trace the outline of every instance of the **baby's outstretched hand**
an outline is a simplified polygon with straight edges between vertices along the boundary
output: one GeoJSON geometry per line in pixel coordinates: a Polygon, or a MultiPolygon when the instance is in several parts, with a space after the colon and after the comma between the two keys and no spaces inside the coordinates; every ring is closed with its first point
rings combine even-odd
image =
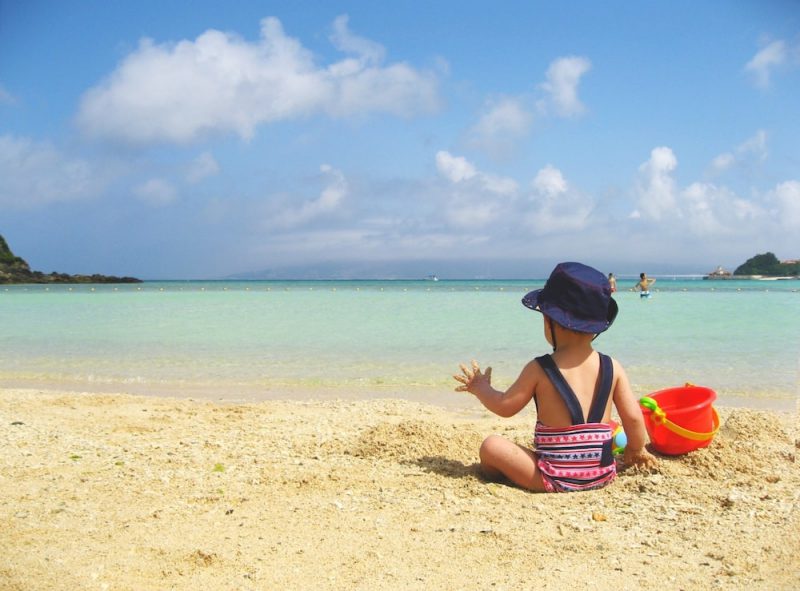
{"type": "Polygon", "coordinates": [[[628,466],[636,466],[644,468],[654,468],[657,463],[656,457],[649,453],[646,449],[643,448],[637,451],[626,449],[623,456],[624,463],[628,466]]]}
{"type": "Polygon", "coordinates": [[[463,375],[453,375],[454,379],[463,384],[456,387],[454,391],[473,393],[482,387],[491,385],[491,367],[487,367],[485,373],[481,372],[479,365],[474,359],[471,364],[471,369],[463,364],[460,365],[463,375]]]}

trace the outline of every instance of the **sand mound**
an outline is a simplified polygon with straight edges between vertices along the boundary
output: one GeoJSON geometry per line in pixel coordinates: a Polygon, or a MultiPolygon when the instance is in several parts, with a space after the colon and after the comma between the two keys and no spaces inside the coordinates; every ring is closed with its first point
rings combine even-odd
{"type": "Polygon", "coordinates": [[[442,457],[450,460],[473,461],[484,436],[478,430],[454,425],[443,425],[431,422],[415,421],[404,421],[397,424],[383,423],[371,428],[364,433],[353,447],[350,453],[356,457],[381,459],[402,462],[410,462],[425,458],[442,457]]]}
{"type": "Polygon", "coordinates": [[[682,456],[664,457],[658,469],[661,474],[677,476],[710,479],[721,482],[733,482],[757,486],[765,480],[777,481],[782,473],[793,468],[795,454],[791,447],[791,439],[778,418],[767,413],[747,410],[736,410],[725,420],[711,445],[682,456]]]}

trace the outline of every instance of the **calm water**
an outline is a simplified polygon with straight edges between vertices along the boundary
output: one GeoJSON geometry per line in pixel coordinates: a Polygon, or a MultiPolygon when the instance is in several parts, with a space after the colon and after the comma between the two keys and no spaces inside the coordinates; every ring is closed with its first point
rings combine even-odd
{"type": "MultiPolygon", "coordinates": [[[[542,286],[542,281],[149,282],[138,285],[98,286],[0,286],[0,385],[205,396],[230,399],[254,399],[297,395],[303,391],[320,396],[397,396],[445,403],[456,400],[451,376],[459,363],[474,358],[494,368],[494,385],[507,387],[527,360],[550,349],[543,337],[541,316],[521,306],[520,299],[528,290],[542,286]]],[[[626,289],[634,282],[619,281],[619,316],[613,327],[596,341],[597,348],[619,359],[627,369],[637,395],[689,382],[715,388],[722,403],[793,408],[797,397],[800,350],[800,281],[735,281],[669,280],[661,277],[649,301],[626,289]]]]}

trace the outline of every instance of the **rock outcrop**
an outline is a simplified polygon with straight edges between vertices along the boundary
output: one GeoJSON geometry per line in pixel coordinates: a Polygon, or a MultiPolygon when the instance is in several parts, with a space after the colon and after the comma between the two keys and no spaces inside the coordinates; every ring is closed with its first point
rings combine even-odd
{"type": "Polygon", "coordinates": [[[119,277],[96,274],[88,275],[73,275],[55,272],[48,274],[38,271],[32,271],[28,263],[20,257],[14,255],[4,238],[0,234],[0,284],[38,283],[138,283],[142,280],[131,277],[119,277]]]}

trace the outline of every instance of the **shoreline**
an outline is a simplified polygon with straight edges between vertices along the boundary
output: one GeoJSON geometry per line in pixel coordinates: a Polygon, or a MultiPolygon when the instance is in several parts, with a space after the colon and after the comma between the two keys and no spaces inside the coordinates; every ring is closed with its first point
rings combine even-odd
{"type": "MultiPolygon", "coordinates": [[[[327,385],[287,384],[254,385],[210,384],[181,384],[123,383],[33,380],[7,380],[0,380],[0,391],[5,389],[73,393],[77,392],[103,394],[111,392],[116,394],[187,400],[203,400],[232,403],[253,403],[284,400],[312,401],[396,399],[431,405],[449,410],[482,410],[480,403],[470,395],[454,392],[455,382],[440,386],[407,384],[375,384],[371,383],[327,385]]],[[[800,412],[800,396],[746,396],[724,394],[715,401],[714,405],[725,408],[739,408],[787,413],[800,412]]],[[[642,389],[634,393],[639,397],[653,393],[642,389]]]]}
{"type": "Polygon", "coordinates": [[[534,418],[528,411],[510,419],[396,399],[348,400],[273,400],[240,403],[102,393],[64,392],[0,388],[0,439],[4,450],[0,479],[0,587],[12,590],[90,589],[307,588],[313,586],[332,589],[461,588],[530,588],[532,575],[540,588],[600,586],[639,590],[645,580],[660,580],[668,588],[717,589],[794,589],[800,576],[800,477],[797,466],[797,414],[721,408],[722,428],[710,447],[675,458],[662,458],[654,472],[622,471],[614,484],[599,491],[561,495],[534,494],[482,479],[476,467],[478,444],[494,431],[525,444],[530,437],[534,418]]]}

